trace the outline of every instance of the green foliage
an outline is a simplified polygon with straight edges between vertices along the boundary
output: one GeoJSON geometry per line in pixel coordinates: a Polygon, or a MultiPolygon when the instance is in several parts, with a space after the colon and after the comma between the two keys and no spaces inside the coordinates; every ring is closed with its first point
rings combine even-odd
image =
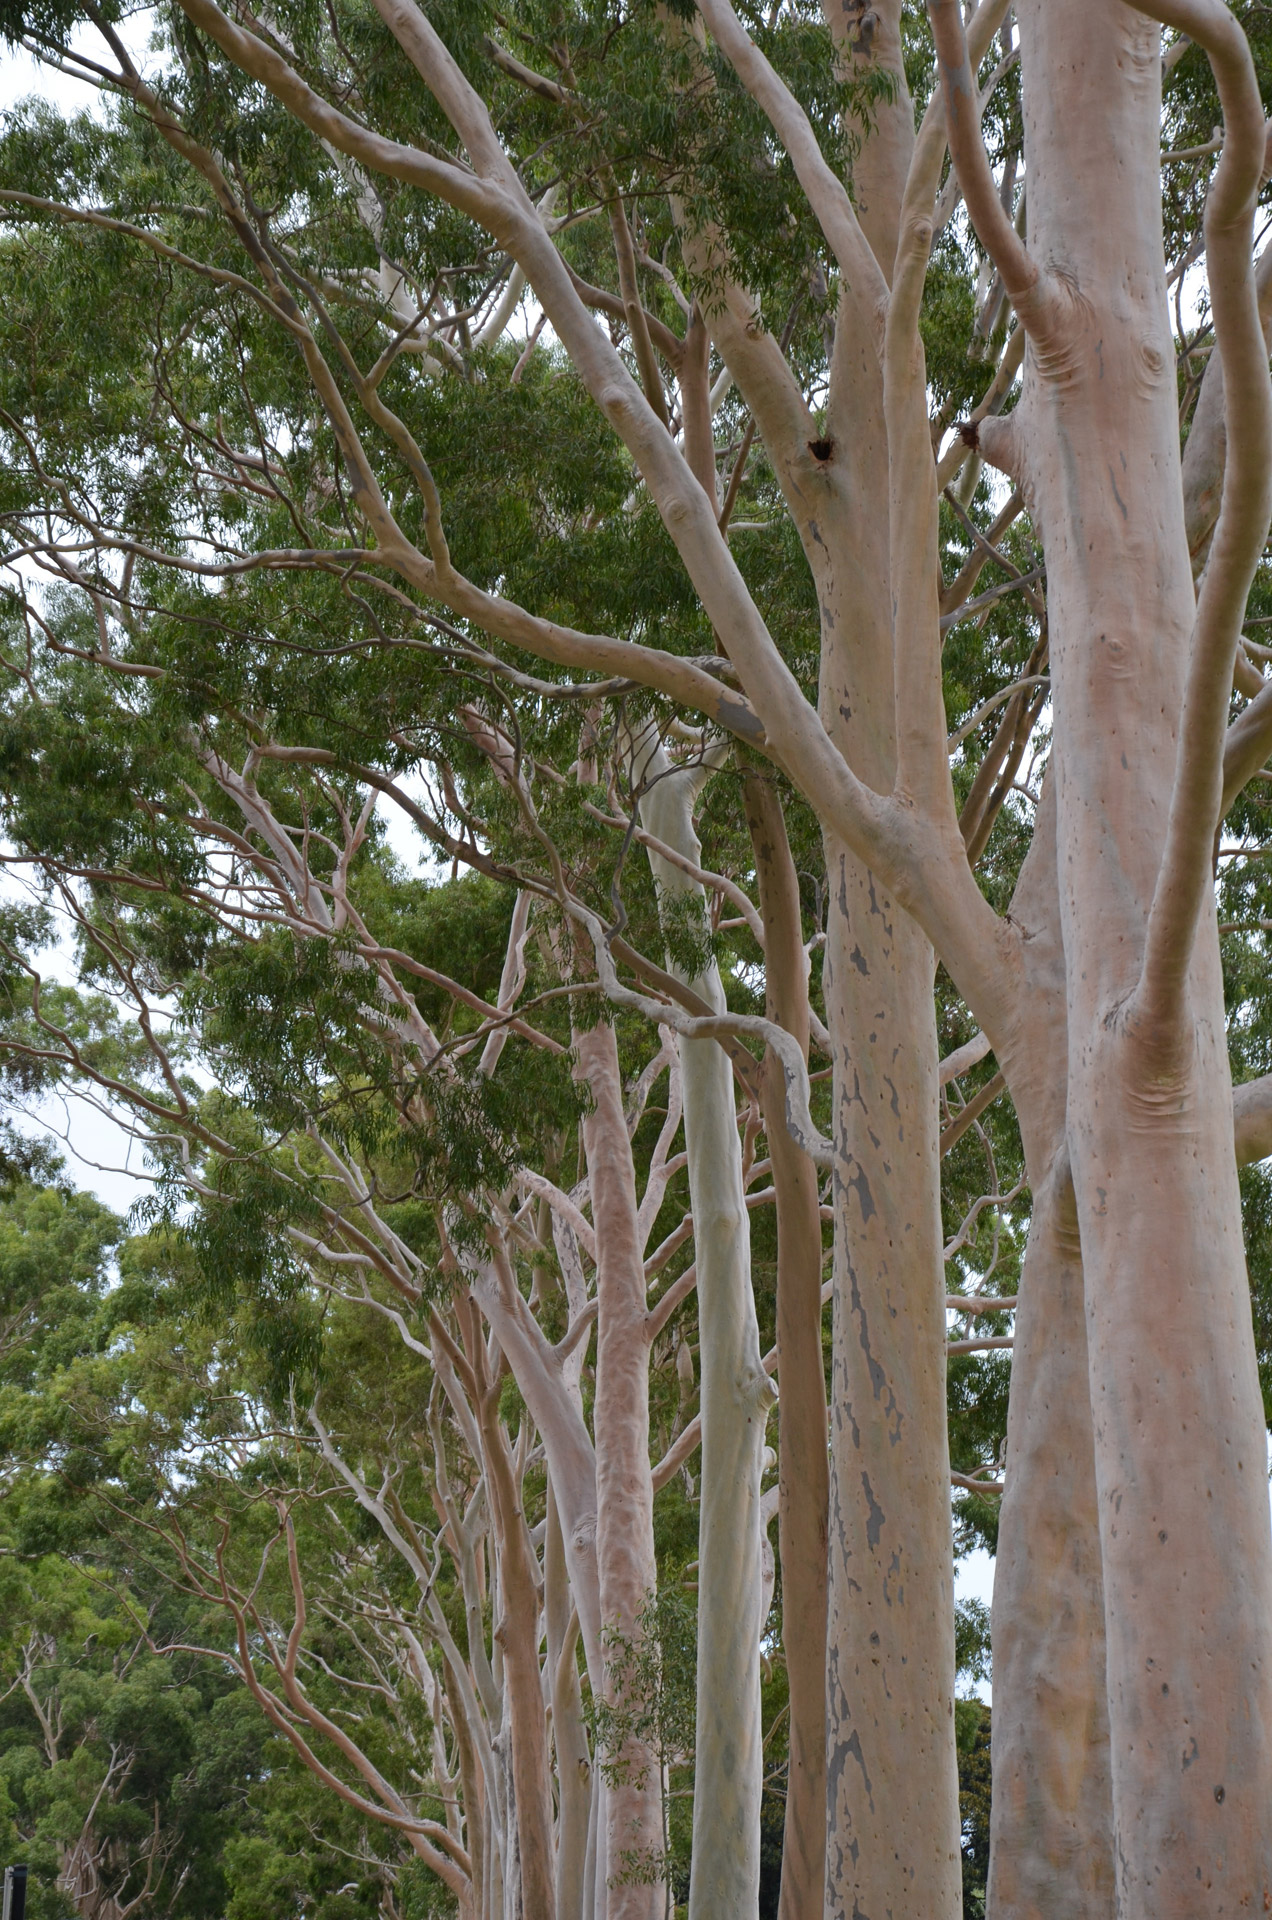
{"type": "Polygon", "coordinates": [[[976,1681],[987,1680],[990,1676],[991,1650],[990,1613],[985,1603],[975,1598],[969,1598],[955,1603],[955,1657],[957,1674],[976,1681]]]}
{"type": "Polygon", "coordinates": [[[962,1823],[963,1920],[984,1920],[988,1874],[991,1797],[991,1711],[983,1702],[957,1702],[960,1816],[962,1823]]]}
{"type": "MultiPolygon", "coordinates": [[[[408,1859],[391,1834],[367,1837],[264,1717],[231,1665],[232,1635],[205,1582],[228,1522],[232,1576],[241,1579],[277,1535],[275,1493],[306,1494],[311,1482],[304,1448],[280,1446],[258,1417],[274,1358],[258,1352],[249,1304],[224,1307],[214,1329],[190,1286],[193,1259],[182,1243],[156,1235],[119,1244],[120,1224],[88,1196],[26,1185],[0,1205],[0,1275],[6,1320],[25,1302],[28,1316],[0,1354],[0,1468],[5,1489],[0,1550],[0,1816],[33,1870],[32,1912],[61,1920],[72,1911],[59,1887],[69,1852],[86,1884],[127,1899],[143,1889],[179,1920],[238,1914],[272,1920],[295,1904],[328,1920],[373,1920],[381,1887],[392,1888],[408,1859]],[[365,1863],[349,1893],[349,1848],[365,1863]]],[[[364,1429],[373,1437],[418,1399],[418,1379],[395,1336],[360,1323],[327,1336],[340,1345],[348,1373],[328,1415],[348,1423],[362,1399],[364,1429]]],[[[305,1566],[316,1572],[337,1540],[320,1503],[297,1514],[305,1566]]],[[[328,1623],[313,1636],[330,1669],[360,1678],[357,1641],[328,1623]]],[[[418,1913],[446,1910],[417,1871],[410,1896],[418,1913]]],[[[270,1603],[288,1591],[267,1551],[270,1603]]]]}
{"type": "Polygon", "coordinates": [[[663,1847],[657,1856],[630,1854],[622,1872],[625,1885],[685,1878],[689,1862],[687,1821],[673,1797],[691,1779],[695,1732],[697,1612],[678,1578],[649,1597],[639,1616],[635,1636],[628,1636],[612,1625],[604,1630],[611,1696],[590,1701],[588,1721],[600,1767],[607,1782],[613,1786],[631,1778],[633,1743],[638,1741],[655,1755],[669,1785],[663,1796],[663,1847]]]}

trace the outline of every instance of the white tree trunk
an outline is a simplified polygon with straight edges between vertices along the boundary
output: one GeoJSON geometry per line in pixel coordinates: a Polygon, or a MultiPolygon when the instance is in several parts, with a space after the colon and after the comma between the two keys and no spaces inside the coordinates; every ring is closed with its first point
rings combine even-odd
{"type": "MultiPolygon", "coordinates": [[[[731,1066],[715,1041],[681,1041],[685,1134],[698,1275],[702,1445],[700,1487],[696,1757],[690,1920],[746,1920],[758,1911],[762,1751],[760,1660],[762,1568],[760,1486],[767,1414],[777,1396],[763,1368],[751,1283],[749,1232],[731,1066]]],[[[642,821],[654,836],[700,865],[701,851],[693,823],[694,776],[686,770],[657,779],[640,802],[642,821]]],[[[650,854],[656,881],[666,896],[702,892],[683,872],[650,854]]],[[[688,984],[718,1012],[726,1003],[715,963],[688,984]]],[[[641,770],[648,779],[663,759],[641,756],[641,770]]]]}
{"type": "Polygon", "coordinates": [[[555,1889],[557,1920],[583,1920],[587,1847],[592,1796],[592,1767],[584,1727],[576,1651],[578,1638],[577,1621],[571,1632],[571,1597],[565,1551],[555,1495],[549,1478],[544,1559],[546,1650],[557,1780],[558,1808],[556,1831],[555,1889]]]}

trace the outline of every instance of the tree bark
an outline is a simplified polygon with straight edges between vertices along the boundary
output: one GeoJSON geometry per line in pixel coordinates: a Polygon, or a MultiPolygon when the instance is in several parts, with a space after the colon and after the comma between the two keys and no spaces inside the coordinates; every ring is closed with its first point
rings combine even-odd
{"type": "MultiPolygon", "coordinates": [[[[1211,352],[1192,416],[1182,462],[1186,532],[1194,572],[1201,572],[1220,509],[1226,453],[1225,392],[1222,355],[1217,344],[1211,352]]],[[[1272,256],[1265,247],[1255,268],[1265,341],[1272,335],[1272,256]]]]}
{"type": "MultiPolygon", "coordinates": [[[[831,1403],[828,1607],[826,1915],[834,1920],[859,1912],[951,1920],[961,1909],[956,1753],[953,1728],[952,1545],[950,1534],[932,951],[853,849],[827,831],[827,953],[823,981],[834,1068],[835,1211],[834,1348],[831,1403]],[[870,1563],[877,1618],[861,1609],[862,1566],[870,1563]],[[904,1600],[889,1605],[893,1557],[906,1568],[904,1600]],[[878,1698],[872,1710],[857,1684],[867,1674],[878,1698]],[[903,1410],[904,1439],[888,1415],[903,1410]]],[[[832,740],[862,779],[880,793],[891,789],[895,767],[895,703],[888,515],[889,467],[881,369],[875,345],[855,324],[852,300],[844,296],[836,327],[823,459],[813,452],[815,426],[773,362],[777,344],[742,324],[748,302],[736,293],[710,314],[714,337],[758,421],[817,585],[823,643],[819,713],[832,740]]]]}
{"type": "Polygon", "coordinates": [[[1243,1256],[1214,904],[1205,907],[1176,1018],[1165,1032],[1135,1004],[1176,765],[1176,736],[1194,607],[1180,480],[1172,347],[1166,317],[1158,177],[1159,29],[1118,3],[1096,10],[1075,0],[1020,0],[1031,240],[1061,289],[1067,312],[1054,349],[1031,352],[1011,438],[1027,468],[1047,557],[1056,750],[1061,908],[1069,987],[1069,1141],[1083,1259],[1108,1643],[1108,1686],[1118,1910],[1129,1919],[1246,1910],[1272,1903],[1272,1748],[1272,1556],[1265,1477],[1265,1441],[1243,1256]]]}
{"type": "Polygon", "coordinates": [[[553,1484],[572,1587],[589,1674],[594,1686],[601,1686],[599,1581],[596,1560],[596,1486],[594,1449],[580,1409],[567,1388],[559,1362],[511,1278],[501,1251],[497,1249],[492,1264],[473,1273],[474,1295],[491,1326],[542,1439],[553,1484]]]}
{"type": "Polygon", "coordinates": [[[886,280],[891,281],[903,198],[914,149],[914,109],[906,81],[901,35],[901,0],[843,0],[833,5],[823,0],[823,12],[833,38],[841,71],[849,81],[866,82],[873,75],[884,74],[891,83],[890,92],[872,97],[869,108],[859,115],[846,115],[845,132],[855,151],[851,171],[854,202],[860,224],[886,280]]]}
{"type": "MultiPolygon", "coordinates": [[[[828,1654],[828,1813],[827,1920],[889,1912],[898,1920],[952,1920],[961,1910],[957,1760],[954,1738],[953,1571],[945,1378],[944,1270],[940,1204],[933,954],[926,938],[851,847],[827,834],[827,943],[823,982],[834,1069],[835,1225],[828,1654]]],[[[896,707],[888,520],[889,465],[881,373],[870,345],[852,331],[846,302],[836,332],[830,419],[834,449],[815,523],[827,549],[817,556],[822,617],[821,715],[832,737],[862,778],[878,792],[891,789],[896,765],[896,707]]]]}
{"type": "MultiPolygon", "coordinates": [[[[621,1679],[624,1651],[640,1642],[642,1611],[657,1589],[649,1444],[648,1384],[649,1368],[643,1252],[637,1216],[635,1174],[624,1111],[617,1047],[612,1027],[603,1022],[577,1037],[578,1075],[590,1089],[594,1105],[583,1126],[597,1248],[597,1360],[594,1429],[596,1437],[597,1552],[606,1697],[617,1708],[640,1708],[621,1679]],[[605,1645],[607,1630],[619,1640],[605,1645]]],[[[606,1787],[605,1879],[609,1920],[656,1920],[663,1910],[661,1769],[648,1743],[633,1735],[604,1760],[611,1776],[606,1787]]]]}
{"type": "Polygon", "coordinates": [[[1080,1246],[1063,1148],[1046,1184],[1037,1187],[1016,1317],[1005,1487],[994,1582],[993,1790],[988,1915],[994,1920],[1110,1920],[1115,1908],[1101,1578],[1080,1246]]]}
{"type": "Polygon", "coordinates": [[[1019,1291],[1007,1429],[1007,1467],[999,1529],[993,1593],[994,1703],[992,1743],[993,1792],[987,1913],[990,1920],[1112,1920],[1115,1903],[1104,1615],[1081,1254],[1065,1136],[1065,982],[1055,855],[1055,781],[1046,779],[1031,846],[1012,901],[1012,920],[1023,929],[1027,990],[1020,999],[1025,1017],[999,1051],[1020,1122],[1034,1201],[1019,1291]]]}
{"type": "MultiPolygon", "coordinates": [[[[835,1211],[834,1348],[831,1403],[826,1711],[828,1784],[825,1914],[835,1920],[857,1912],[949,1920],[961,1911],[957,1769],[953,1722],[952,1545],[950,1530],[932,957],[930,946],[851,847],[827,831],[827,949],[823,980],[834,1070],[835,1211]]],[[[753,327],[747,297],[733,287],[709,309],[714,337],[758,423],[816,584],[821,620],[820,715],[830,738],[860,779],[881,794],[894,784],[896,728],[889,450],[878,342],[862,323],[861,288],[844,283],[837,316],[825,423],[814,423],[772,340],[753,327]]],[[[913,111],[900,58],[899,6],[827,10],[840,59],[859,82],[874,68],[886,74],[891,92],[855,130],[854,182],[866,237],[886,280],[892,276],[906,172],[914,146],[913,111]]]]}
{"type": "MultiPolygon", "coordinates": [[[[690,1920],[744,1920],[758,1911],[762,1745],[760,1655],[762,1569],[760,1487],[766,1421],[776,1393],[763,1368],[750,1276],[750,1244],[731,1066],[716,1041],[681,1041],[684,1123],[698,1275],[701,1433],[696,1749],[690,1920]]],[[[702,853],[692,819],[693,775],[686,771],[657,779],[640,800],[642,820],[653,835],[699,865],[702,853]]],[[[657,883],[665,895],[702,892],[683,872],[650,854],[657,883]]],[[[726,1005],[715,962],[688,984],[717,1011],[726,1005]]],[[[657,756],[644,767],[646,777],[657,769],[657,756]]]]}
{"type": "Polygon", "coordinates": [[[513,1463],[496,1408],[497,1384],[484,1386],[479,1411],[499,1557],[499,1616],[494,1634],[502,1650],[511,1740],[511,1783],[514,1806],[509,1835],[516,1848],[520,1905],[528,1920],[555,1920],[555,1894],[546,1723],[537,1648],[539,1607],[536,1574],[513,1463]]]}
{"type": "Polygon", "coordinates": [[[921,933],[841,847],[831,877],[838,910],[831,917],[824,982],[835,1061],[836,1208],[835,1323],[831,1432],[830,1601],[828,1673],[828,1917],[890,1911],[910,1918],[957,1915],[961,1905],[956,1762],[953,1738],[953,1571],[945,1381],[944,1291],[938,1179],[936,1053],[931,950],[921,933]]]}
{"type": "Polygon", "coordinates": [[[592,1789],[592,1769],[584,1727],[576,1653],[578,1633],[576,1621],[571,1631],[571,1599],[564,1545],[555,1495],[549,1478],[544,1558],[546,1647],[558,1794],[555,1878],[556,1920],[584,1920],[585,1873],[592,1789]]]}
{"type": "MultiPolygon", "coordinates": [[[[763,1102],[777,1213],[777,1334],[779,1397],[779,1547],[781,1559],[783,1636],[789,1692],[789,1759],[778,1920],[810,1920],[823,1909],[826,1850],[826,1667],[828,1506],[827,1404],[822,1343],[822,1232],[816,1167],[790,1136],[785,1124],[786,1088],[781,1066],[770,1049],[763,1064],[763,1102]]],[[[751,770],[745,777],[744,792],[765,934],[767,1016],[791,1032],[807,1057],[809,1035],[807,960],[803,947],[798,881],[789,846],[781,802],[770,775],[751,770]]]]}

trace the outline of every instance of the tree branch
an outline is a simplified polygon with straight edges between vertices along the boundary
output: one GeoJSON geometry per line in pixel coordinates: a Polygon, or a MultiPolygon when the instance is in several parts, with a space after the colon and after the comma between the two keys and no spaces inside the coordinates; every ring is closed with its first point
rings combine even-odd
{"type": "Polygon", "coordinates": [[[805,111],[746,32],[728,0],[699,0],[699,9],[711,33],[745,87],[765,113],[788,154],[814,214],[857,304],[862,326],[880,346],[888,297],[887,281],[860,226],[845,187],[826,162],[805,111]]]}
{"type": "Polygon", "coordinates": [[[1054,329],[1056,315],[1053,290],[1018,235],[1011,216],[1003,206],[981,135],[979,92],[970,62],[960,0],[927,0],[937,55],[949,150],[971,223],[1002,277],[1004,288],[1025,328],[1039,340],[1054,329]]]}
{"type": "Polygon", "coordinates": [[[1265,125],[1254,64],[1244,32],[1221,0],[1175,0],[1150,7],[1135,0],[1137,10],[1185,31],[1206,50],[1218,87],[1226,128],[1224,150],[1207,195],[1205,225],[1212,306],[1219,352],[1223,353],[1228,444],[1220,513],[1197,607],[1164,849],[1149,915],[1143,971],[1135,997],[1136,1009],[1155,1031],[1167,1031],[1182,997],[1203,904],[1211,897],[1212,845],[1223,797],[1226,723],[1235,654],[1250,587],[1272,516],[1272,387],[1253,270],[1253,224],[1265,153],[1265,125]]]}

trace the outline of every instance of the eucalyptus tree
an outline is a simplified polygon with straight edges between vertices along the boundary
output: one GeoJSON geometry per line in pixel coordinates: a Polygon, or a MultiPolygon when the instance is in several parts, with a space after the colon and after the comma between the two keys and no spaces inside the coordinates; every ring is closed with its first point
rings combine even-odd
{"type": "MultiPolygon", "coordinates": [[[[243,1001],[286,1061],[286,1100],[342,1006],[340,1100],[467,1138],[444,1079],[404,1091],[438,1047],[401,952],[356,904],[369,795],[389,793],[441,851],[544,901],[556,976],[673,1031],[685,1052],[723,1045],[756,1113],[785,1107],[793,1158],[770,1148],[790,1233],[807,1249],[788,1336],[809,1370],[811,1166],[832,1176],[835,1360],[826,1595],[819,1584],[817,1476],[790,1471],[810,1424],[783,1417],[783,1548],[810,1571],[793,1688],[788,1911],[952,1913],[958,1899],[940,1159],[1006,1082],[1020,1123],[1034,1210],[1022,1281],[998,1592],[993,1906],[1000,1912],[1211,1912],[1272,1895],[1262,1732],[1271,1544],[1236,1156],[1265,1145],[1266,1087],[1237,1101],[1236,1147],[1211,884],[1215,829],[1263,765],[1271,704],[1256,643],[1239,640],[1270,512],[1268,358],[1252,257],[1265,133],[1250,49],[1219,0],[1121,5],[434,9],[271,15],[185,0],[166,26],[173,60],[152,83],[107,16],[101,66],[65,38],[72,15],[10,17],[32,46],[95,74],[125,103],[118,130],[10,131],[7,202],[30,302],[10,388],[13,560],[58,577],[72,598],[26,606],[30,649],[14,651],[13,768],[26,737],[53,771],[113,781],[77,838],[37,783],[12,810],[21,845],[66,889],[163,889],[166,907],[138,937],[81,895],[76,908],[167,1091],[146,1097],[69,1018],[34,1056],[150,1099],[157,1126],[237,1165],[231,1135],[196,1118],[147,999],[187,967],[200,939],[189,906],[238,930],[254,891],[326,961],[307,1028],[277,970],[243,1001]],[[654,726],[671,764],[767,763],[824,842],[821,1009],[783,995],[805,942],[764,788],[749,787],[760,910],[687,840],[645,830],[648,851],[719,901],[733,901],[784,962],[768,969],[768,1016],[702,991],[701,913],[647,900],[642,941],[627,938],[634,870],[594,830],[655,820],[659,770],[631,751],[654,726]],[[1160,187],[1164,68],[1168,136],[1214,104],[1225,131],[1168,154],[1172,166],[1219,154],[1201,236],[1170,206],[1175,287],[1204,250],[1214,341],[1171,338],[1160,187]],[[950,735],[941,637],[956,636],[991,562],[1024,613],[950,735]],[[932,958],[961,997],[970,1030],[942,1067],[932,958]],[[939,1083],[994,1054],[990,1078],[942,1138],[939,1083]],[[46,646],[81,667],[73,723],[42,692],[46,646]],[[829,1136],[813,1123],[804,1023],[832,1063],[829,1136]],[[971,519],[982,462],[1013,483],[987,528],[971,519]],[[394,774],[436,768],[438,803],[421,807],[394,774]],[[1047,784],[1019,778],[1049,722],[1047,784]],[[82,340],[105,344],[104,376],[85,387],[82,340]],[[220,844],[205,886],[188,849],[220,844]]],[[[437,1192],[440,1256],[467,1276],[544,1439],[582,1635],[600,1653],[587,1564],[587,1454],[565,1395],[548,1389],[507,1250],[460,1228],[513,1169],[481,1153],[437,1192]]],[[[695,1913],[735,1912],[756,1871],[753,1832],[715,1852],[703,1787],[716,1767],[755,1802],[754,1663],[699,1708],[695,1913]]],[[[533,1911],[551,1911],[535,1648],[518,1651],[521,1857],[533,1911]]],[[[373,1210],[369,1132],[337,1166],[325,1109],[304,1114],[347,1199],[321,1201],[310,1253],[321,1262],[373,1210]]],[[[357,1251],[415,1304],[419,1252],[357,1251]]],[[[475,1008],[483,1057],[509,1021],[503,988],[475,1008]]],[[[737,1453],[734,1487],[759,1507],[759,1449],[737,1453]]],[[[502,1535],[525,1592],[534,1590],[512,1505],[502,1535]]],[[[739,1616],[754,1608],[755,1551],[742,1571],[739,1616]]]]}
{"type": "MultiPolygon", "coordinates": [[[[896,1769],[898,1786],[894,1804],[886,1817],[894,1830],[932,1831],[932,1869],[938,1875],[946,1900],[955,1896],[956,1882],[957,1827],[953,1786],[954,1762],[949,1696],[952,1684],[949,1627],[950,1612],[948,1527],[945,1510],[945,1472],[941,1460],[944,1444],[944,1397],[941,1376],[941,1290],[935,1202],[935,1107],[928,1117],[927,1173],[929,1197],[926,1240],[917,1268],[924,1293],[928,1333],[936,1332],[936,1345],[920,1342],[917,1350],[925,1427],[913,1446],[907,1446],[899,1458],[902,1477],[914,1475],[922,1496],[915,1511],[923,1552],[910,1585],[912,1595],[924,1595],[923,1607],[912,1606],[919,1640],[928,1651],[920,1657],[910,1645],[911,1630],[907,1623],[893,1652],[890,1685],[911,1684],[915,1689],[914,1711],[918,1722],[928,1724],[931,1736],[925,1741],[923,1764],[915,1765],[915,1756],[908,1751],[896,1769]],[[913,1818],[908,1812],[902,1792],[912,1792],[917,1796],[913,1818]],[[935,1689],[930,1683],[936,1675],[935,1689]]],[[[819,1486],[825,1486],[820,1467],[821,1448],[816,1410],[821,1397],[820,1366],[820,1343],[816,1335],[816,1317],[820,1302],[820,1273],[813,1270],[801,1278],[801,1304],[789,1314],[787,1327],[788,1375],[794,1362],[797,1342],[803,1347],[802,1377],[790,1399],[793,1419],[798,1420],[801,1408],[805,1415],[802,1437],[805,1457],[798,1462],[792,1455],[791,1435],[784,1447],[787,1488],[793,1490],[784,1519],[784,1538],[788,1549],[797,1536],[800,1540],[802,1584],[809,1588],[803,1650],[795,1662],[800,1678],[795,1705],[795,1743],[797,1758],[794,1785],[788,1801],[788,1824],[798,1843],[791,1850],[791,1862],[802,1859],[802,1894],[791,1893],[791,1899],[817,1900],[822,1871],[823,1838],[821,1833],[822,1757],[824,1712],[821,1699],[821,1671],[824,1661],[822,1616],[825,1604],[817,1595],[825,1577],[820,1562],[820,1544],[825,1528],[819,1486]]],[[[861,1523],[844,1549],[850,1554],[863,1550],[883,1556],[880,1567],[890,1566],[897,1550],[891,1539],[881,1544],[876,1522],[884,1487],[883,1475],[888,1474],[896,1436],[891,1430],[895,1413],[895,1393],[878,1391],[871,1360],[869,1393],[861,1404],[881,1403],[880,1427],[876,1442],[867,1449],[873,1462],[873,1481],[868,1474],[861,1482],[849,1456],[839,1472],[839,1510],[847,1512],[843,1501],[848,1498],[861,1523]]],[[[769,852],[767,862],[783,881],[786,902],[783,940],[790,949],[793,931],[795,964],[787,968],[789,979],[784,986],[788,1005],[797,989],[800,965],[798,928],[791,929],[789,865],[781,860],[773,831],[773,811],[763,807],[764,786],[752,783],[751,792],[756,801],[756,822],[769,852]]],[[[756,1865],[754,1833],[735,1835],[722,1828],[717,1857],[724,1873],[720,1898],[736,1897],[732,1885],[735,1875],[741,1887],[753,1881],[756,1865]]],[[[811,1172],[797,1161],[780,1180],[799,1185],[798,1210],[803,1220],[803,1255],[789,1264],[794,1274],[808,1268],[810,1244],[814,1253],[819,1236],[816,1223],[811,1172]]],[[[742,1798],[753,1828],[756,1795],[758,1791],[757,1758],[754,1742],[754,1657],[741,1695],[751,1692],[751,1702],[740,1696],[735,1710],[752,1730],[749,1738],[751,1757],[742,1798]]],[[[896,1102],[898,1065],[892,1060],[892,1070],[874,1090],[875,1119],[886,1125],[896,1124],[903,1131],[906,1123],[896,1102]]],[[[855,1203],[862,1216],[861,1226],[868,1229],[871,1218],[878,1212],[868,1177],[863,1170],[861,1182],[850,1178],[840,1197],[846,1207],[855,1203]]],[[[694,349],[686,370],[685,394],[689,393],[694,369],[700,366],[706,346],[706,332],[700,311],[696,317],[691,309],[686,340],[694,349]]],[[[840,1688],[834,1695],[836,1710],[849,1716],[837,1739],[837,1749],[847,1754],[860,1745],[860,1734],[853,1732],[851,1722],[860,1709],[840,1688]]],[[[853,1313],[860,1312],[860,1301],[841,1315],[841,1364],[851,1371],[861,1350],[860,1341],[852,1337],[853,1313]]],[[[360,237],[371,231],[378,235],[377,246],[384,241],[384,214],[367,211],[367,197],[359,188],[357,199],[360,237]]],[[[712,1798],[704,1793],[701,1804],[707,1809],[699,1854],[699,1898],[707,1898],[700,1890],[712,1882],[701,1855],[713,1844],[710,1817],[712,1798]]],[[[684,620],[684,588],[668,579],[661,613],[665,627],[668,613],[678,611],[684,620]]],[[[910,987],[912,1002],[916,979],[922,978],[918,1001],[925,1004],[930,997],[921,945],[914,950],[918,973],[911,967],[910,987]]],[[[717,1748],[726,1772],[734,1772],[730,1750],[735,1731],[725,1722],[717,1748]]],[[[623,241],[625,219],[612,222],[620,284],[627,254],[623,241]]],[[[710,426],[705,417],[696,424],[699,465],[704,449],[712,462],[710,426]]],[[[748,1498],[754,1511],[758,1494],[757,1457],[753,1444],[750,1451],[748,1498]]],[[[887,1495],[894,1514],[908,1514],[913,1504],[908,1486],[894,1501],[887,1495]]],[[[866,1130],[869,1139],[856,1142],[863,1152],[877,1152],[879,1139],[871,1123],[866,1130]]],[[[876,1836],[876,1843],[868,1849],[868,1859],[887,1859],[888,1842],[876,1836]]],[[[739,457],[731,490],[735,501],[744,474],[745,462],[739,457]]],[[[847,1561],[841,1557],[834,1562],[839,1569],[840,1584],[856,1577],[847,1571],[847,1561]]],[[[909,1366],[911,1356],[907,1339],[896,1357],[898,1366],[909,1366]]],[[[887,1243],[897,1238],[886,1234],[874,1257],[888,1263],[887,1243]]],[[[234,465],[241,457],[234,453],[229,471],[243,473],[251,471],[251,456],[246,456],[248,467],[234,465]]],[[[808,279],[807,249],[799,261],[798,281],[808,279]]],[[[863,873],[857,879],[864,889],[863,898],[873,898],[872,884],[863,873]]],[[[519,376],[525,381],[524,355],[514,368],[511,383],[515,385],[519,376]]],[[[698,401],[700,413],[710,397],[699,381],[698,401]]],[[[848,1102],[850,1131],[857,1105],[863,1107],[861,1098],[848,1102]]],[[[507,314],[504,293],[498,292],[495,312],[507,314]]],[[[860,1801],[862,1782],[853,1787],[851,1774],[846,1789],[860,1801]]],[[[842,1627],[851,1643],[856,1632],[845,1617],[842,1627]]],[[[140,559],[153,561],[158,557],[153,544],[140,559]]],[[[783,1292],[785,1300],[794,1301],[794,1280],[783,1292]]],[[[876,1183],[880,1197],[890,1190],[880,1176],[876,1183]]],[[[887,1728],[880,1721],[876,1731],[886,1746],[887,1728]]],[[[797,1027],[801,1021],[797,1003],[789,1016],[797,1027]]],[[[408,338],[390,343],[401,348],[420,343],[412,341],[408,338]]],[[[863,1012],[849,995],[845,1003],[850,1011],[863,1012]]],[[[921,1046],[908,1056],[919,1062],[925,1057],[921,1046]]],[[[860,947],[855,940],[848,955],[861,957],[860,947]]],[[[974,562],[963,576],[969,583],[976,569],[974,562]]],[[[382,255],[379,272],[382,281],[388,271],[382,255]]],[[[518,89],[523,86],[524,75],[512,75],[518,89]]],[[[845,1870],[846,1854],[836,1870],[841,1878],[845,1870]]],[[[902,1008],[902,1023],[908,1027],[909,1014],[902,1008]]],[[[796,1885],[794,1872],[788,1875],[788,1886],[796,1885]]],[[[311,547],[316,557],[319,543],[315,537],[311,547]]],[[[649,50],[646,46],[637,53],[647,59],[649,50]]],[[[40,838],[38,829],[29,843],[34,845],[40,838]]],[[[294,428],[288,428],[288,441],[294,440],[294,428]]],[[[892,939],[887,930],[883,936],[886,946],[892,939]]],[[[882,1755],[875,1763],[876,1773],[882,1764],[882,1755]]],[[[223,471],[217,487],[229,476],[223,471]]],[[[656,36],[655,47],[661,47],[661,38],[656,36]]],[[[214,529],[214,537],[220,537],[220,527],[214,529]]],[[[837,1814],[835,1824],[837,1832],[841,1823],[837,1814]]],[[[749,1369],[754,1372],[753,1350],[749,1369]]],[[[922,1017],[931,1022],[930,1011],[922,1017]]],[[[578,599],[577,583],[572,591],[578,599]]],[[[268,477],[269,457],[264,470],[268,477]]],[[[506,564],[506,552],[499,557],[506,564]]],[[[705,1760],[700,1753],[700,1769],[705,1760]]],[[[390,294],[397,282],[391,281],[390,294]]],[[[597,959],[604,957],[603,947],[597,959]]],[[[117,596],[106,596],[113,602],[117,596]]]]}

